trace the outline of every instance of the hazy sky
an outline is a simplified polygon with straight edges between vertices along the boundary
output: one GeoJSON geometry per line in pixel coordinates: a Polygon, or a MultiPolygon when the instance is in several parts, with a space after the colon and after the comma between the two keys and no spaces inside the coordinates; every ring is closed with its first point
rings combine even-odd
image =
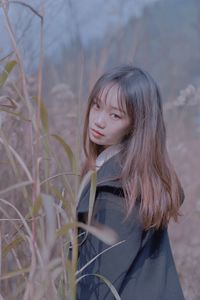
{"type": "MultiPolygon", "coordinates": [[[[54,55],[59,48],[61,44],[67,44],[75,36],[78,30],[83,45],[87,45],[93,38],[100,38],[109,30],[111,31],[119,25],[123,25],[133,16],[139,17],[142,13],[143,9],[146,5],[150,5],[159,0],[55,0],[44,0],[45,12],[45,54],[54,55]]],[[[15,4],[11,4],[9,8],[9,15],[15,28],[16,34],[24,51],[28,49],[37,54],[39,41],[39,18],[35,17],[30,10],[20,5],[15,4]],[[30,25],[28,30],[26,32],[26,26],[30,25]]],[[[9,40],[7,36],[2,12],[0,8],[0,57],[2,57],[11,49],[9,40]]],[[[25,2],[31,5],[38,10],[41,0],[30,0],[25,2]]]]}

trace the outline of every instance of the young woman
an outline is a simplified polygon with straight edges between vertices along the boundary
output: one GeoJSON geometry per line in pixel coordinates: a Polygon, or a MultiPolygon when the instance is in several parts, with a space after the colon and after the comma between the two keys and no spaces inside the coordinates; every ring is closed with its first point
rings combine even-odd
{"type": "MultiPolygon", "coordinates": [[[[79,274],[84,277],[78,282],[77,291],[77,300],[114,300],[115,298],[112,291],[100,276],[105,277],[115,288],[122,300],[184,300],[170,246],[167,228],[168,223],[171,218],[176,221],[179,214],[179,209],[183,200],[183,191],[173,167],[169,159],[166,147],[166,132],[163,117],[161,98],[158,86],[150,75],[141,69],[127,65],[123,65],[113,69],[101,76],[94,86],[89,98],[84,127],[84,149],[86,157],[82,172],[84,176],[89,170],[97,170],[97,187],[92,218],[93,222],[108,226],[116,232],[121,243],[105,251],[109,246],[91,234],[88,234],[79,247],[78,269],[80,269],[96,256],[102,253],[79,274]]],[[[87,218],[90,188],[90,183],[87,183],[82,193],[77,209],[78,219],[87,222],[87,218]]]]}

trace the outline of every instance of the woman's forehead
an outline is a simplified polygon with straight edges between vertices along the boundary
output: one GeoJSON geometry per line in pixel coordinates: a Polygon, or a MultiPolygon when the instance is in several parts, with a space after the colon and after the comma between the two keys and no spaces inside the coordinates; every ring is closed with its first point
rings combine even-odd
{"type": "Polygon", "coordinates": [[[102,88],[96,96],[96,100],[105,103],[107,106],[119,108],[121,110],[126,111],[126,105],[125,100],[119,87],[117,84],[109,84],[102,88]]]}

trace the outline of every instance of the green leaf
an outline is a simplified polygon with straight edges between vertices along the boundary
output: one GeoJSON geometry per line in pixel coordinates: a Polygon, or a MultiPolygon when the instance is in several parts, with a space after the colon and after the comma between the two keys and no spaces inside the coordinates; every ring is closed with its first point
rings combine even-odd
{"type": "Polygon", "coordinates": [[[2,253],[3,258],[13,249],[17,247],[19,245],[24,241],[24,238],[20,236],[18,237],[17,238],[13,240],[3,248],[2,253]]]}
{"type": "Polygon", "coordinates": [[[10,74],[13,69],[17,63],[17,61],[13,61],[15,60],[8,62],[5,67],[3,72],[0,75],[0,89],[3,86],[7,79],[9,74],[10,74]]]}
{"type": "Polygon", "coordinates": [[[45,132],[48,132],[48,126],[49,128],[48,123],[48,113],[45,105],[41,100],[40,105],[40,115],[41,119],[45,132]]]}
{"type": "Polygon", "coordinates": [[[32,208],[31,215],[32,216],[36,216],[42,206],[42,199],[40,194],[36,199],[32,208]]]}
{"type": "Polygon", "coordinates": [[[65,142],[63,138],[56,134],[53,134],[52,137],[54,137],[61,145],[64,149],[64,150],[66,153],[69,159],[71,167],[73,173],[76,173],[77,168],[76,163],[75,157],[69,145],[66,143],[65,142]]]}
{"type": "Polygon", "coordinates": [[[90,190],[89,205],[88,220],[88,224],[90,224],[92,216],[95,199],[96,189],[96,183],[97,177],[96,172],[95,170],[91,176],[91,183],[90,190]]]}
{"type": "Polygon", "coordinates": [[[40,119],[42,124],[45,131],[46,132],[48,132],[49,128],[48,117],[48,112],[44,103],[41,98],[39,102],[39,100],[37,96],[34,96],[33,99],[34,100],[36,101],[37,105],[40,103],[40,119]]]}

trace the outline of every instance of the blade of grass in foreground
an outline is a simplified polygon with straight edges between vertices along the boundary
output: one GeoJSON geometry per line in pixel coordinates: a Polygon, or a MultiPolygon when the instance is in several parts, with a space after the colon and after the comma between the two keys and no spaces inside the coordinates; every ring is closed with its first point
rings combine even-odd
{"type": "Polygon", "coordinates": [[[17,63],[18,62],[14,60],[9,62],[8,62],[5,67],[3,72],[0,75],[0,89],[3,86],[7,79],[10,73],[13,69],[17,63]]]}
{"type": "Polygon", "coordinates": [[[79,279],[79,281],[85,277],[92,276],[98,277],[100,279],[109,287],[116,300],[121,300],[121,298],[118,293],[116,289],[108,279],[103,276],[99,274],[86,274],[82,276],[79,279]]]}
{"type": "MultiPolygon", "coordinates": [[[[101,252],[99,253],[89,261],[80,269],[76,272],[76,276],[77,275],[82,272],[85,268],[98,258],[100,256],[114,247],[115,247],[125,242],[125,240],[123,240],[107,248],[101,252]]],[[[77,283],[79,280],[78,278],[77,283]]]]}
{"type": "Polygon", "coordinates": [[[71,168],[73,173],[76,174],[77,170],[76,160],[74,155],[71,149],[67,143],[65,143],[64,139],[58,135],[57,134],[53,134],[52,137],[54,137],[60,144],[63,148],[68,157],[68,158],[70,162],[71,168]]]}
{"type": "Polygon", "coordinates": [[[58,231],[57,229],[57,235],[60,237],[67,234],[69,230],[78,227],[82,228],[85,230],[96,236],[97,238],[101,240],[105,243],[109,245],[112,245],[117,242],[117,234],[110,228],[105,226],[101,226],[100,228],[94,226],[88,225],[84,223],[78,222],[74,222],[63,225],[58,231]]]}

